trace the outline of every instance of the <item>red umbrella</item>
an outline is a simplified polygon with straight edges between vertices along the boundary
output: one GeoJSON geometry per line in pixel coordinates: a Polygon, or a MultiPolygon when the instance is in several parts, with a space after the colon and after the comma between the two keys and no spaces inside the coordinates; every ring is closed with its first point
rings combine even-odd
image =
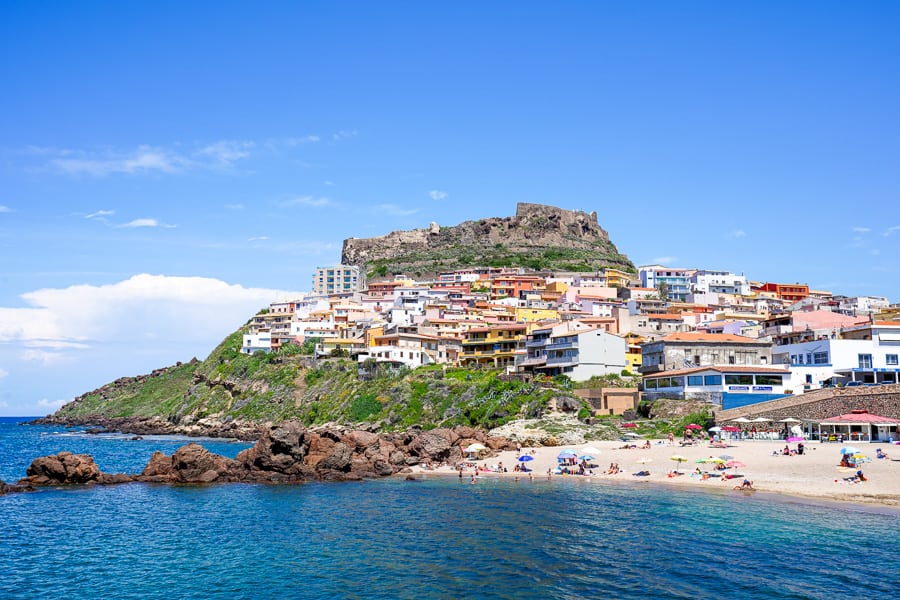
{"type": "Polygon", "coordinates": [[[702,429],[702,426],[695,424],[690,424],[686,426],[685,425],[685,429],[702,429]]]}
{"type": "Polygon", "coordinates": [[[623,426],[621,427],[632,428],[633,428],[637,426],[635,423],[625,423],[621,425],[623,426]]]}
{"type": "Polygon", "coordinates": [[[726,426],[722,427],[722,430],[728,432],[736,432],[740,431],[740,428],[735,426],[726,426]]]}

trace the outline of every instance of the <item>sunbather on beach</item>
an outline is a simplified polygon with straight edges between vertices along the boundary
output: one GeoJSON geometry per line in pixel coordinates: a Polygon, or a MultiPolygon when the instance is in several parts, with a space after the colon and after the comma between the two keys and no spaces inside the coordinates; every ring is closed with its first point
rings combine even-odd
{"type": "Polygon", "coordinates": [[[754,489],[751,481],[744,479],[741,485],[737,486],[734,486],[733,490],[752,490],[754,489]]]}

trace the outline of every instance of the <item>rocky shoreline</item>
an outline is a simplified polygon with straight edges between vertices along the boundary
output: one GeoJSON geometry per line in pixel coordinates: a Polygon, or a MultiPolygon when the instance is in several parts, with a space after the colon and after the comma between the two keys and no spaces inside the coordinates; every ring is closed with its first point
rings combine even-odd
{"type": "Polygon", "coordinates": [[[258,443],[231,459],[210,452],[197,443],[186,444],[170,456],[156,451],[140,474],[102,473],[90,455],[67,452],[36,458],[28,468],[25,477],[12,486],[0,483],[0,489],[7,491],[29,491],[40,487],[74,485],[104,485],[138,482],[178,484],[203,484],[236,482],[259,483],[298,483],[308,481],[346,481],[385,477],[410,472],[413,465],[453,465],[464,457],[464,448],[474,443],[484,444],[490,453],[515,449],[515,443],[504,437],[492,436],[469,427],[443,428],[426,431],[415,429],[402,433],[373,433],[368,431],[333,428],[309,429],[298,422],[291,421],[262,429],[258,443]]]}
{"type": "Polygon", "coordinates": [[[232,420],[222,421],[215,419],[202,419],[196,420],[186,417],[176,422],[158,417],[109,417],[98,415],[87,417],[59,417],[51,415],[28,422],[29,425],[49,425],[69,427],[87,427],[87,433],[109,433],[114,432],[137,435],[181,435],[195,437],[228,438],[244,441],[257,441],[266,426],[251,422],[232,420]]]}

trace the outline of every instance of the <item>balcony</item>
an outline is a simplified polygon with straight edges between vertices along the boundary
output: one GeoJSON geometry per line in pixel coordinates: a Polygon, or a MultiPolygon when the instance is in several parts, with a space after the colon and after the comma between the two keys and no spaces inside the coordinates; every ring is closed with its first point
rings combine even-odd
{"type": "Polygon", "coordinates": [[[560,342],[556,342],[546,345],[547,350],[572,349],[578,349],[578,340],[569,340],[571,341],[560,342]]]}

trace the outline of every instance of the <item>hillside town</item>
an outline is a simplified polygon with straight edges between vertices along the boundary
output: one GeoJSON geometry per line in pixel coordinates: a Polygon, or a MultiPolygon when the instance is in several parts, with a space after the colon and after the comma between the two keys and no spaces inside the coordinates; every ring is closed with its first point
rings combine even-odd
{"type": "Polygon", "coordinates": [[[319,356],[347,356],[363,364],[413,368],[430,364],[504,370],[507,374],[525,377],[564,375],[577,382],[608,375],[641,374],[643,399],[676,398],[708,402],[721,411],[827,388],[896,384],[900,375],[900,305],[881,297],[845,297],[797,283],[758,282],[732,272],[647,265],[632,273],[614,268],[592,273],[531,272],[516,268],[474,268],[444,272],[425,282],[403,277],[368,281],[362,268],[350,264],[316,268],[310,293],[294,300],[274,302],[251,319],[240,350],[247,354],[275,351],[286,344],[308,345],[319,356]]]}

